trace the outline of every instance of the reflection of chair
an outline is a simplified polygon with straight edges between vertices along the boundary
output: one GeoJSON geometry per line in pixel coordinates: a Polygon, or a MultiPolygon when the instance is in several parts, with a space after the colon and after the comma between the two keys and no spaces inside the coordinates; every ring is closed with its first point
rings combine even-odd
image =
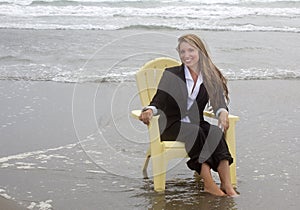
{"type": "MultiPolygon", "coordinates": [[[[147,176],[147,169],[150,156],[152,159],[153,175],[155,191],[164,191],[165,187],[166,173],[168,161],[175,158],[183,158],[187,157],[187,152],[186,154],[184,143],[177,141],[161,141],[160,138],[158,120],[159,116],[154,116],[151,121],[148,127],[150,142],[150,148],[147,150],[145,163],[143,169],[144,176],[147,176]]],[[[136,81],[142,106],[148,105],[156,92],[159,81],[165,68],[180,65],[180,63],[174,59],[161,57],[148,62],[136,73],[136,81]]],[[[230,127],[226,133],[226,139],[231,153],[235,161],[231,166],[231,180],[233,185],[236,185],[236,170],[235,131],[235,122],[239,119],[237,116],[229,115],[230,127]]],[[[134,118],[138,118],[141,112],[140,110],[135,110],[131,112],[134,118]]],[[[204,116],[213,118],[215,114],[208,112],[204,112],[204,116]]]]}

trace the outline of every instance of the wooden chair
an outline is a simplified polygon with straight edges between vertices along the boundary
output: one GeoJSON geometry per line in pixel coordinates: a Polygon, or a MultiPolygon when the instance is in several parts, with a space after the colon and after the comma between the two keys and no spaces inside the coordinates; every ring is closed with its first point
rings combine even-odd
{"type": "MultiPolygon", "coordinates": [[[[146,153],[146,159],[143,168],[144,177],[147,177],[147,169],[150,157],[152,158],[153,175],[154,183],[154,190],[158,192],[166,190],[165,189],[166,174],[168,161],[175,158],[186,158],[187,156],[185,149],[184,143],[177,141],[161,141],[160,137],[158,121],[159,116],[153,116],[148,127],[150,143],[150,146],[146,153]]],[[[147,62],[136,74],[136,80],[140,98],[142,106],[147,106],[150,102],[156,92],[159,81],[165,68],[180,65],[180,63],[174,59],[165,57],[161,57],[147,62]]],[[[226,138],[231,154],[234,159],[234,163],[230,166],[231,174],[231,180],[233,185],[236,186],[237,182],[236,177],[236,161],[235,128],[236,123],[239,119],[237,116],[229,115],[230,128],[226,131],[226,138]]],[[[134,118],[138,119],[138,118],[142,110],[133,110],[131,113],[134,118]]],[[[207,117],[214,118],[214,113],[205,111],[204,114],[207,117]]]]}

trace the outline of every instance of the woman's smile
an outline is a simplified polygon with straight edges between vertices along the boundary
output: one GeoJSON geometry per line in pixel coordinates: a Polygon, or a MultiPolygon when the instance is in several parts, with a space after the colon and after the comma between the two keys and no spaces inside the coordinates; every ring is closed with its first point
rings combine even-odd
{"type": "Polygon", "coordinates": [[[182,62],[191,69],[195,70],[193,71],[197,70],[199,58],[199,54],[197,49],[193,46],[186,42],[182,42],[179,47],[179,55],[181,59],[182,62]]]}

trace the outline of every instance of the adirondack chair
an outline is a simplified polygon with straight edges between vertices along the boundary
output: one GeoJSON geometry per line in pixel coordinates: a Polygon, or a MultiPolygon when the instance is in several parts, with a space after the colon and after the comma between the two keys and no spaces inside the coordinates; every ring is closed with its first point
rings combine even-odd
{"type": "MultiPolygon", "coordinates": [[[[177,141],[161,141],[160,137],[158,120],[160,116],[153,116],[148,126],[148,130],[150,142],[150,146],[146,153],[146,157],[143,168],[144,177],[147,177],[147,168],[151,156],[152,159],[152,166],[154,185],[154,190],[158,192],[165,190],[166,174],[168,161],[175,158],[186,158],[187,156],[184,143],[177,141]]],[[[157,58],[146,63],[136,74],[136,81],[142,106],[147,106],[150,102],[156,92],[159,81],[165,68],[180,65],[178,61],[174,59],[165,57],[157,58]]],[[[230,128],[226,131],[226,138],[230,152],[235,161],[230,167],[232,185],[236,186],[237,182],[236,177],[236,155],[235,132],[235,125],[239,118],[238,116],[229,115],[230,128]]],[[[137,119],[141,113],[141,110],[133,110],[131,113],[132,117],[137,119]]],[[[207,117],[214,118],[214,114],[205,110],[204,115],[207,117]]]]}

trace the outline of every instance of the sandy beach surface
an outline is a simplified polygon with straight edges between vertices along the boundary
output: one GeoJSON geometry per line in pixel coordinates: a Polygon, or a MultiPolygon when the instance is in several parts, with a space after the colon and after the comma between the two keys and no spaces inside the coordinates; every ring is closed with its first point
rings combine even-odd
{"type": "MultiPolygon", "coordinates": [[[[239,116],[240,120],[237,125],[237,158],[238,190],[242,195],[237,198],[219,198],[201,192],[202,186],[185,164],[185,160],[174,161],[169,167],[166,192],[160,195],[153,191],[152,179],[143,179],[141,169],[147,145],[146,130],[144,126],[130,118],[129,111],[140,108],[135,82],[113,83],[94,83],[74,84],[50,82],[0,81],[1,98],[6,99],[1,102],[1,111],[0,186],[0,195],[4,196],[16,204],[29,209],[201,209],[298,209],[299,205],[299,140],[300,96],[298,92],[300,85],[299,80],[242,80],[244,81],[229,81],[231,95],[230,112],[239,116]]],[[[1,199],[1,207],[8,201],[1,199]]]]}
{"type": "Polygon", "coordinates": [[[27,208],[20,206],[22,205],[19,205],[15,202],[5,198],[1,196],[0,197],[0,209],[3,210],[23,210],[27,208]]]}

